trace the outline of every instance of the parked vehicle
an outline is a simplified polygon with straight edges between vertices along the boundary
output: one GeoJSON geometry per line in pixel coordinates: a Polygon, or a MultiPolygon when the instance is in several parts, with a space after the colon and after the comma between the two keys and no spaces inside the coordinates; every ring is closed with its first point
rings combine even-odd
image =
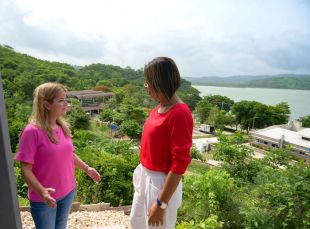
{"type": "Polygon", "coordinates": [[[198,129],[200,132],[213,134],[214,136],[215,132],[215,127],[210,125],[205,124],[201,124],[198,129]]]}

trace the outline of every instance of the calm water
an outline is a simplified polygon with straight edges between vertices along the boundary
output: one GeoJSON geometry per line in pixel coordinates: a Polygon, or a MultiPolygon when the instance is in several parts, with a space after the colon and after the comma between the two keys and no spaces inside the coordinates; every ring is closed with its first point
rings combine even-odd
{"type": "Polygon", "coordinates": [[[266,104],[271,105],[275,105],[281,102],[288,102],[291,110],[291,120],[296,119],[302,116],[310,115],[310,90],[298,90],[276,89],[250,88],[235,88],[225,87],[203,86],[198,86],[192,85],[201,92],[201,96],[211,95],[219,95],[226,96],[232,99],[236,102],[243,100],[256,101],[266,104]]]}

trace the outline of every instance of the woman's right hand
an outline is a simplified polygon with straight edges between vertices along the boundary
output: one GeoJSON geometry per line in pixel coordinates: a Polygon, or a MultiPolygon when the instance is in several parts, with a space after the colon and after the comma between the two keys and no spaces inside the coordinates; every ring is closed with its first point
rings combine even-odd
{"type": "Polygon", "coordinates": [[[57,204],[56,205],[56,200],[50,195],[56,191],[54,188],[44,188],[41,193],[41,197],[42,197],[44,203],[46,204],[51,208],[56,208],[57,204]]]}
{"type": "Polygon", "coordinates": [[[42,186],[42,185],[37,179],[34,175],[32,171],[32,164],[28,163],[21,162],[21,174],[23,178],[28,185],[30,187],[36,191],[42,198],[44,203],[48,205],[49,207],[54,208],[57,206],[56,201],[55,199],[51,197],[51,194],[55,192],[55,189],[53,188],[46,188],[42,186]]]}

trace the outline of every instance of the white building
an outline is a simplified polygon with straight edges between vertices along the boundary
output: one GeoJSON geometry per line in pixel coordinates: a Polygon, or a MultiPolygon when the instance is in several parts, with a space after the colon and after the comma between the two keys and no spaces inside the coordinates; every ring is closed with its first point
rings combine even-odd
{"type": "Polygon", "coordinates": [[[203,153],[206,152],[211,149],[211,145],[213,144],[213,145],[219,142],[217,138],[216,137],[212,137],[210,138],[203,138],[193,139],[193,145],[195,145],[199,152],[203,153]]]}
{"type": "Polygon", "coordinates": [[[310,128],[301,128],[295,124],[290,124],[286,126],[272,126],[253,132],[252,135],[254,139],[253,144],[256,145],[260,145],[265,146],[270,148],[272,147],[281,148],[290,144],[293,148],[293,153],[296,157],[304,159],[310,162],[310,128]]]}

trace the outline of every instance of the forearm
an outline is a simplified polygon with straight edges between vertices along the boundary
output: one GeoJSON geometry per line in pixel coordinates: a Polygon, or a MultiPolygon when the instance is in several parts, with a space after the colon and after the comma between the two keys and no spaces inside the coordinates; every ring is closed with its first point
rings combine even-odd
{"type": "Polygon", "coordinates": [[[99,172],[98,174],[97,170],[89,166],[83,161],[75,154],[74,155],[74,165],[79,168],[83,171],[96,182],[99,182],[101,178],[99,172]]]}
{"type": "Polygon", "coordinates": [[[170,171],[167,176],[162,190],[158,197],[161,202],[163,202],[168,203],[174,193],[176,189],[179,184],[182,177],[182,175],[174,173],[170,171]]]}
{"type": "Polygon", "coordinates": [[[84,171],[85,172],[87,172],[89,168],[89,166],[74,153],[74,163],[75,167],[76,167],[84,171]]]}
{"type": "Polygon", "coordinates": [[[29,187],[30,187],[34,190],[41,195],[44,190],[44,188],[42,185],[35,176],[32,171],[32,165],[30,164],[25,163],[21,163],[21,175],[23,179],[29,187]]]}

